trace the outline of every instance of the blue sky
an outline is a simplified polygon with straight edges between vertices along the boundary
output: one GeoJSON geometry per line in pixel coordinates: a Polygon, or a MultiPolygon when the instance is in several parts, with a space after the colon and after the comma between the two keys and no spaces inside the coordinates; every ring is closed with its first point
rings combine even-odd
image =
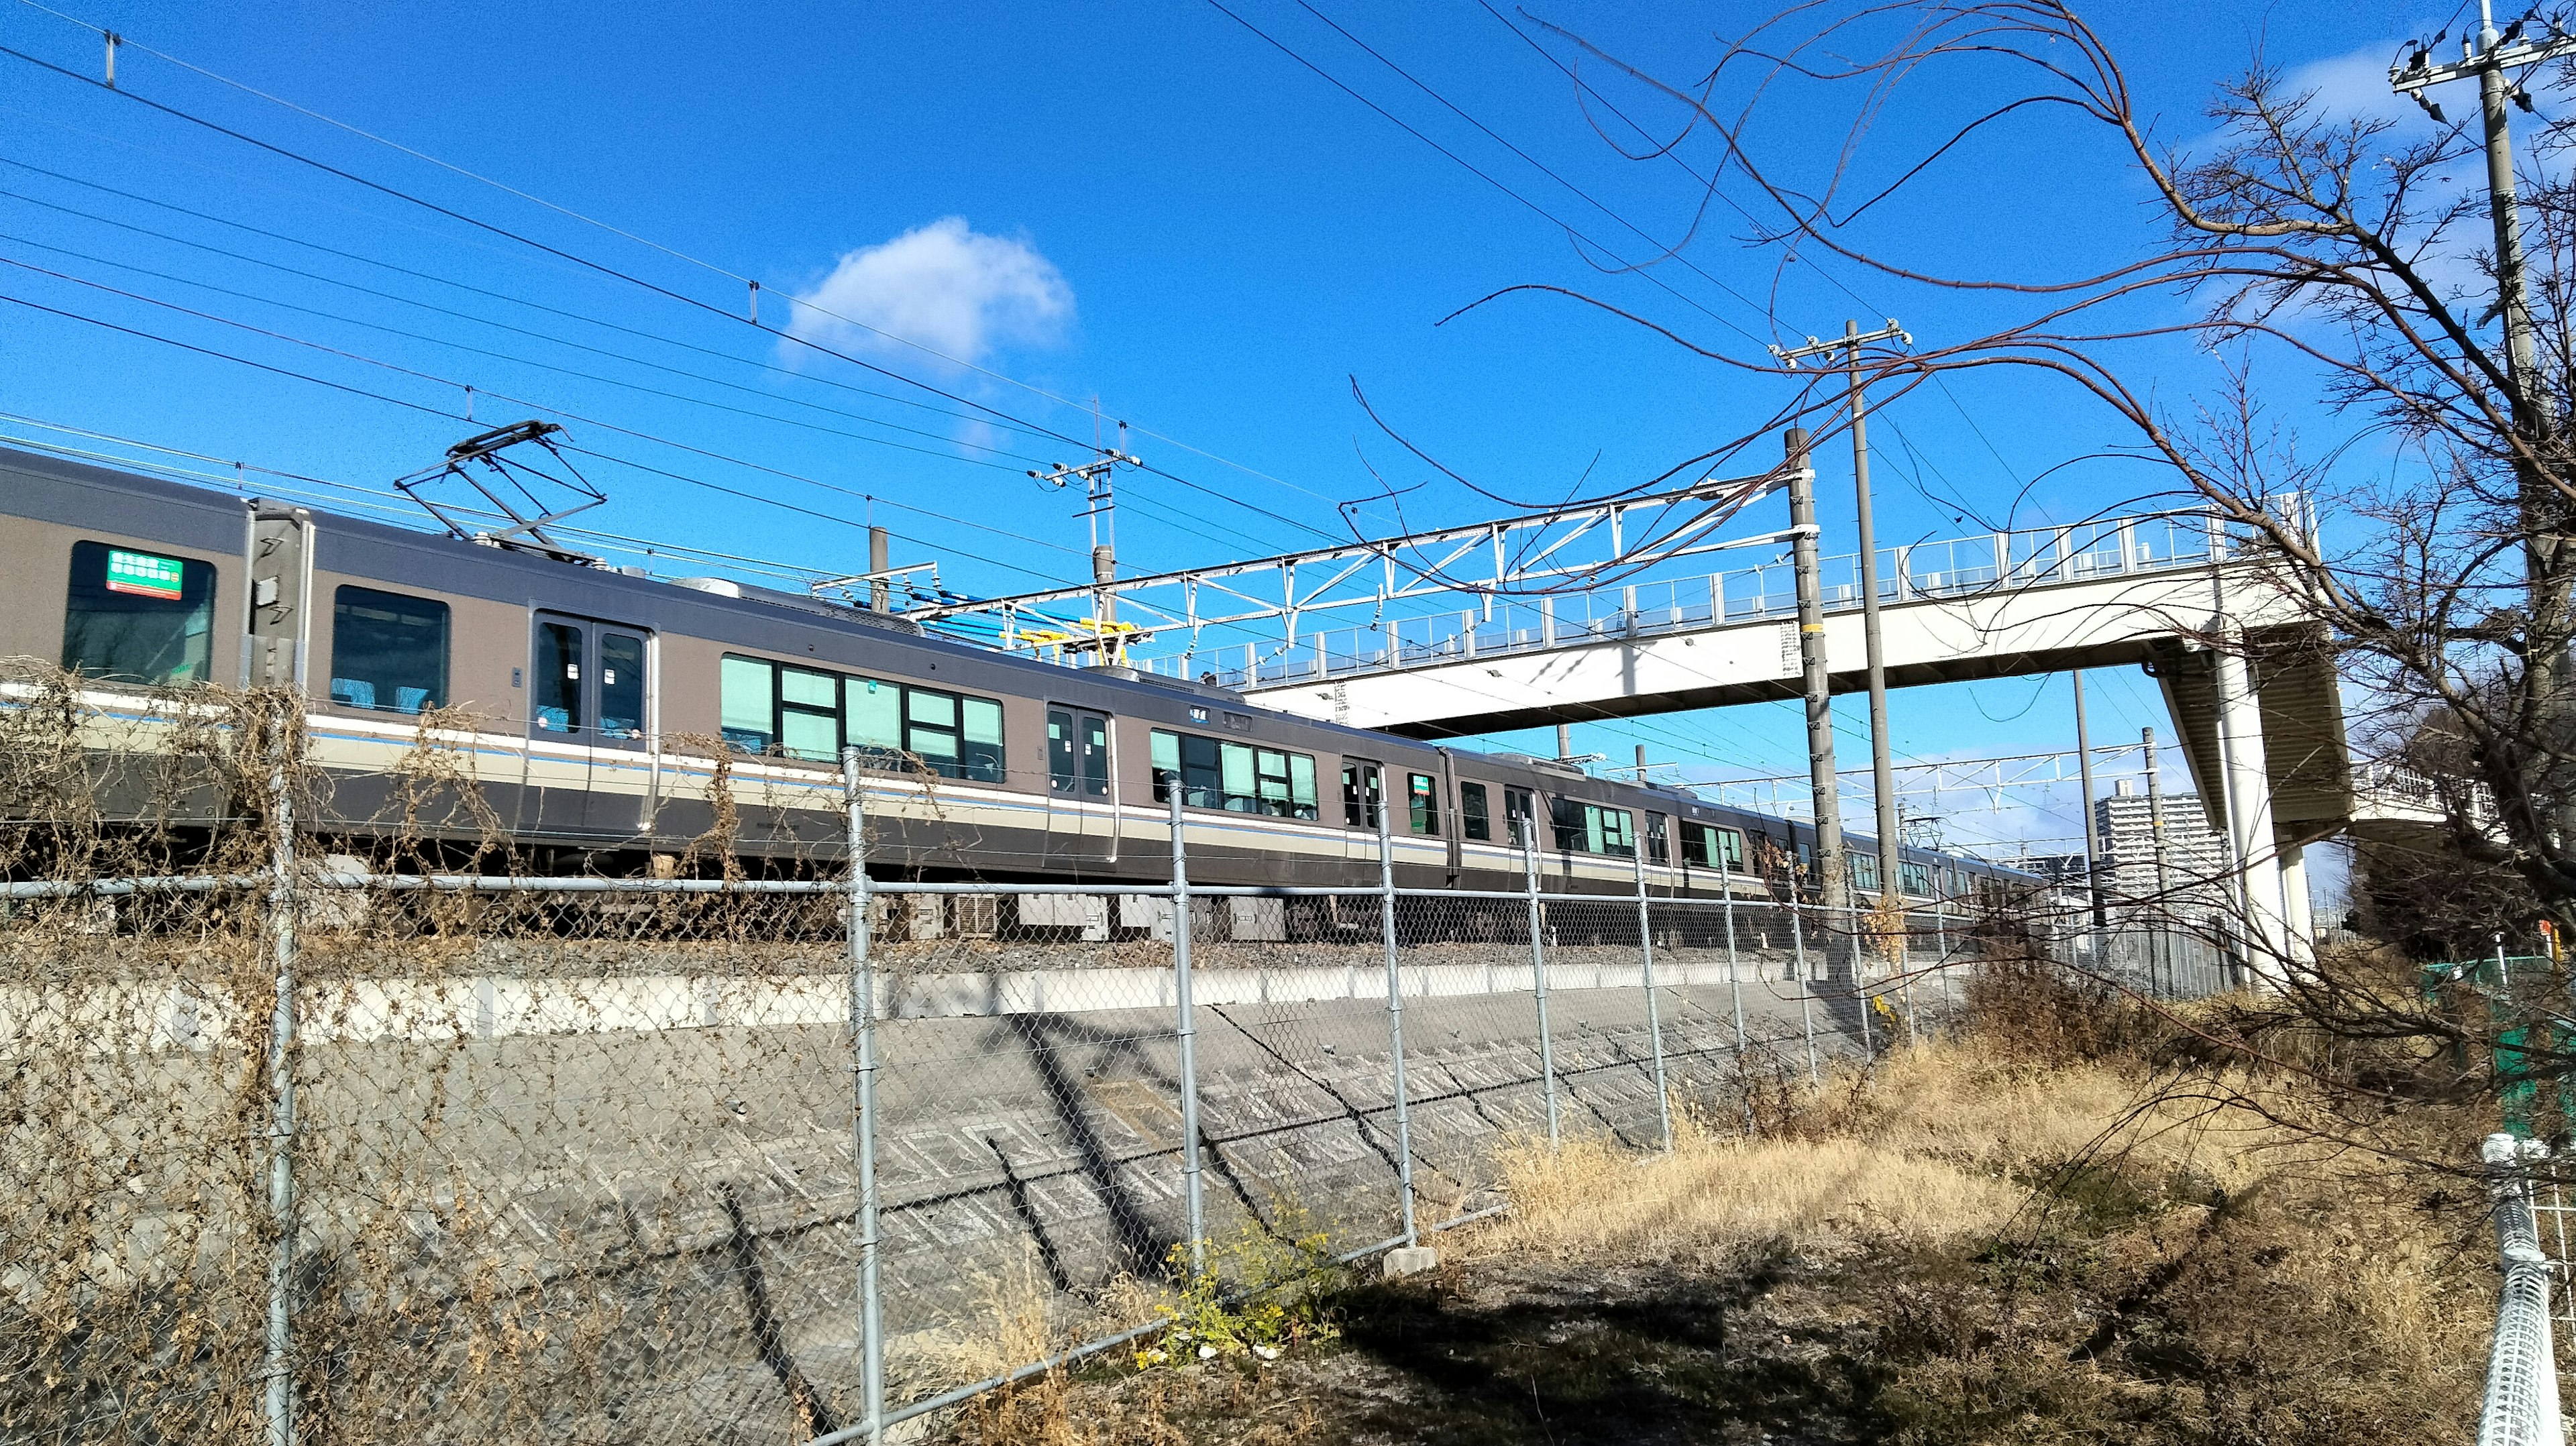
{"type": "MultiPolygon", "coordinates": [[[[997,593],[1081,577],[1082,523],[1021,471],[1073,449],[1013,432],[1019,421],[1088,439],[1090,402],[1142,428],[1131,448],[1182,478],[1124,482],[1121,561],[1153,569],[1293,547],[1340,529],[1331,503],[1425,477],[1352,403],[1353,378],[1387,419],[1460,473],[1522,495],[1641,480],[1756,424],[1788,398],[1786,383],[1739,373],[1561,299],[1526,295],[1435,325],[1485,292],[1526,281],[1587,288],[1729,354],[1894,313],[1926,338],[1992,326],[1991,306],[1744,247],[1742,219],[1718,207],[1665,284],[1593,272],[1558,225],[1371,110],[1213,6],[168,5],[80,0],[77,18],[697,259],[712,270],[481,185],[126,48],[117,96],[0,56],[0,293],[409,402],[411,409],[18,306],[0,306],[0,412],[378,488],[463,435],[463,383],[486,426],[548,408],[598,451],[806,509],[773,509],[604,461],[608,529],[827,571],[863,567],[866,520],[895,527],[899,560],[935,555],[950,587],[997,593]],[[781,292],[823,294],[983,369],[842,328],[824,340],[941,389],[951,401],[750,331],[740,276],[760,281],[774,327],[781,292]],[[148,108],[139,95],[553,246],[687,299],[600,274],[148,108]],[[267,336],[27,269],[37,267],[276,332],[267,336]],[[1778,289],[1781,328],[1752,303],[1778,289]]],[[[1576,57],[1510,7],[1455,0],[1397,6],[1226,0],[1243,18],[1548,212],[1632,256],[1688,227],[1696,192],[1676,168],[1614,155],[1533,40],[1576,57]],[[1622,217],[1610,218],[1331,29],[1325,15],[1622,217]]],[[[2140,480],[2098,465],[2031,477],[2116,439],[2108,419],[2029,379],[1985,375],[1914,395],[1876,418],[1882,542],[1973,532],[1981,521],[1932,493],[2026,520],[2089,514],[2140,480]]],[[[2134,253],[2152,239],[2140,184],[2099,139],[2034,120],[1971,145],[1875,237],[1925,261],[2024,274],[2134,253]]],[[[2202,97],[2253,49],[2361,92],[2397,38],[2444,22],[2362,6],[2168,4],[2095,14],[2171,138],[2196,135],[2202,97]]],[[[2064,680],[2028,679],[1897,694],[1893,735],[1907,756],[1980,756],[2071,744],[2064,680]]],[[[1793,710],[1764,707],[1577,729],[1577,749],[1682,760],[1698,776],[1795,771],[1805,756],[1793,710]]],[[[1659,74],[1686,81],[1760,8],[1573,5],[1531,11],[1659,74]]],[[[23,4],[0,8],[0,44],[94,77],[98,36],[23,4]]],[[[2146,679],[2105,671],[2092,689],[2097,742],[2164,722],[2146,679]]],[[[1806,165],[1841,135],[1823,108],[1787,103],[1761,138],[1806,165]]],[[[1874,142],[1891,156],[1976,100],[1967,90],[1892,111],[1874,142]]],[[[1492,507],[1445,484],[1407,498],[1409,521],[1471,521],[1492,507]]],[[[1850,545],[1848,466],[1830,453],[1821,480],[1828,549],[1850,545]]],[[[2176,397],[2208,380],[2191,355],[2145,353],[2136,365],[2176,397]]],[[[1957,820],[1957,835],[2074,829],[2066,814],[1957,820]]],[[[1589,70],[1654,129],[1675,110],[1589,70]]],[[[1844,762],[1866,761],[1857,701],[1844,705],[1844,762]]]]}

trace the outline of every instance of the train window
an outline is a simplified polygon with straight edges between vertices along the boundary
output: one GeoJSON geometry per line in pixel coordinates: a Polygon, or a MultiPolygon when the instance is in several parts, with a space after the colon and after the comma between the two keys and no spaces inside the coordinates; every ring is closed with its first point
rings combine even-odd
{"type": "Polygon", "coordinates": [[[902,686],[877,680],[853,678],[846,689],[842,725],[845,745],[858,747],[873,757],[891,757],[902,750],[902,686]]]}
{"type": "MultiPolygon", "coordinates": [[[[960,702],[961,716],[960,776],[983,781],[1001,781],[1004,773],[1003,764],[1002,708],[999,701],[965,696],[960,702]]],[[[1100,751],[1103,761],[1098,793],[1106,794],[1105,746],[1100,751]]]]}
{"type": "Polygon", "coordinates": [[[1047,716],[1049,781],[1051,792],[1067,794],[1075,792],[1077,785],[1077,769],[1074,716],[1069,709],[1050,709],[1047,716]]]}
{"type": "Polygon", "coordinates": [[[1725,871],[1732,873],[1747,873],[1744,836],[1740,831],[1729,829],[1711,829],[1711,833],[1717,841],[1718,856],[1722,859],[1725,871]]]}
{"type": "Polygon", "coordinates": [[[1649,862],[1660,865],[1669,863],[1668,822],[1666,815],[1651,811],[1647,813],[1646,838],[1649,862]]]}
{"type": "Polygon", "coordinates": [[[1239,812],[1261,812],[1258,794],[1256,749],[1246,745],[1223,742],[1220,746],[1220,772],[1226,808],[1239,812]]]}
{"type": "Polygon", "coordinates": [[[815,761],[829,761],[837,758],[840,745],[841,684],[838,675],[782,665],[777,671],[778,715],[776,722],[776,739],[780,752],[787,756],[815,761]]]}
{"type": "MultiPolygon", "coordinates": [[[[870,767],[901,769],[921,766],[946,777],[999,782],[1005,775],[1000,702],[730,655],[721,659],[721,721],[725,743],[739,751],[820,761],[833,760],[844,745],[859,748],[870,767]]],[[[609,631],[601,638],[603,730],[620,727],[624,643],[634,644],[633,658],[641,662],[641,639],[609,631]]],[[[642,672],[634,670],[640,707],[642,672]]]]}
{"type": "Polygon", "coordinates": [[[1800,842],[1797,846],[1798,873],[1803,877],[1812,876],[1814,869],[1814,850],[1810,843],[1800,842]]]}
{"type": "Polygon", "coordinates": [[[1608,809],[1560,797],[1551,800],[1553,823],[1559,850],[1570,852],[1585,852],[1617,857],[1633,856],[1636,848],[1631,815],[1624,810],[1608,809]]]}
{"type": "Polygon", "coordinates": [[[1188,806],[1313,820],[1317,817],[1314,766],[1311,756],[1157,729],[1150,734],[1156,800],[1169,799],[1168,777],[1179,774],[1188,806]]]}
{"type": "Polygon", "coordinates": [[[1288,758],[1289,770],[1291,815],[1302,820],[1314,821],[1319,819],[1319,805],[1314,758],[1303,754],[1289,754],[1288,758]]]}
{"type": "Polygon", "coordinates": [[[540,731],[573,733],[586,726],[581,678],[585,639],[584,629],[572,623],[544,622],[538,625],[533,669],[532,720],[540,731]]]}
{"type": "Polygon", "coordinates": [[[1377,764],[1346,759],[1341,769],[1346,827],[1374,829],[1378,825],[1382,794],[1379,768],[1377,764]]]}
{"type": "Polygon", "coordinates": [[[1440,802],[1435,778],[1429,775],[1414,773],[1408,775],[1408,800],[1411,829],[1416,835],[1437,836],[1440,832],[1440,802]]]}
{"type": "Polygon", "coordinates": [[[1535,810],[1533,794],[1528,789],[1505,786],[1504,794],[1509,840],[1517,846],[1532,841],[1535,810]]]}
{"type": "Polygon", "coordinates": [[[1928,866],[1918,862],[1900,862],[1899,869],[1902,891],[1908,894],[1920,896],[1930,894],[1930,876],[1928,866]]]}
{"type": "Polygon", "coordinates": [[[773,712],[774,666],[766,661],[727,655],[720,660],[720,722],[722,739],[729,748],[757,755],[768,753],[776,739],[776,719],[773,712]]]}
{"type": "Polygon", "coordinates": [[[959,738],[959,700],[953,695],[926,690],[906,688],[906,748],[926,765],[943,776],[958,777],[960,759],[959,738]]]}
{"type": "Polygon", "coordinates": [[[62,657],[63,667],[91,676],[154,684],[202,683],[208,676],[216,568],[210,563],[134,551],[82,540],[72,546],[62,657]]]}
{"type": "Polygon", "coordinates": [[[1685,864],[1706,867],[1715,867],[1715,860],[1712,843],[1716,830],[1706,825],[1685,820],[1681,826],[1682,857],[1685,864]]]}
{"type": "Polygon", "coordinates": [[[413,713],[444,705],[447,700],[448,646],[450,608],[446,603],[345,584],[335,591],[329,697],[343,706],[413,713]]]}
{"type": "Polygon", "coordinates": [[[1874,854],[1856,854],[1850,855],[1849,870],[1853,885],[1862,892],[1877,892],[1880,887],[1879,862],[1874,854]]]}
{"type": "Polygon", "coordinates": [[[1584,824],[1584,808],[1578,801],[1561,797],[1551,798],[1552,825],[1558,850],[1564,852],[1587,852],[1587,834],[1584,824]]]}
{"type": "Polygon", "coordinates": [[[1476,841],[1490,841],[1492,836],[1488,792],[1484,784],[1472,782],[1461,782],[1459,786],[1461,824],[1464,838],[1476,841]]]}
{"type": "Polygon", "coordinates": [[[637,634],[603,629],[598,640],[599,683],[598,690],[599,731],[603,737],[636,741],[644,737],[647,701],[647,654],[645,638],[637,634]]]}
{"type": "Polygon", "coordinates": [[[1632,815],[1623,810],[1604,809],[1586,806],[1587,836],[1594,844],[1594,852],[1616,857],[1633,857],[1636,849],[1632,815]]]}

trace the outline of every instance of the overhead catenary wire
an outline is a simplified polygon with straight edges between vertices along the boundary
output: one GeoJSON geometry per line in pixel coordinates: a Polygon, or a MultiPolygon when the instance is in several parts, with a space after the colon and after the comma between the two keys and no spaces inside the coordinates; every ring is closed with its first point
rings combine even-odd
{"type": "MultiPolygon", "coordinates": [[[[467,422],[463,413],[245,357],[0,292],[2,302],[348,394],[450,421],[467,422]]],[[[648,441],[858,498],[874,505],[891,507],[1029,545],[1077,555],[1077,550],[977,522],[913,506],[816,479],[600,421],[493,390],[485,394],[648,441]]],[[[643,463],[618,455],[563,443],[566,450],[756,504],[862,531],[867,523],[643,463]]],[[[1075,581],[1070,575],[1046,573],[997,559],[985,559],[995,566],[1058,584],[1075,581]]],[[[463,384],[381,362],[391,370],[461,389],[463,384]]],[[[318,349],[355,357],[326,347],[318,349]]]]}
{"type": "MultiPolygon", "coordinates": [[[[1007,472],[1024,470],[1004,464],[748,409],[665,389],[426,334],[115,260],[1,232],[0,240],[123,270],[394,337],[469,353],[484,358],[542,370],[602,385],[617,387],[780,425],[819,431],[830,435],[1007,472]]],[[[943,438],[934,433],[827,408],[821,410],[1026,463],[1041,460],[993,446],[943,438]]],[[[678,369],[564,342],[609,358],[655,368],[717,385],[789,402],[794,400],[678,369]]],[[[0,255],[0,262],[79,283],[77,278],[0,255]]]]}
{"type": "MultiPolygon", "coordinates": [[[[481,297],[788,378],[961,420],[979,421],[1005,431],[1057,440],[1056,435],[943,407],[935,402],[874,389],[844,380],[789,368],[395,263],[118,188],[0,154],[0,163],[82,188],[481,297]]],[[[433,307],[429,303],[269,261],[238,252],[14,192],[0,191],[0,195],[165,241],[421,307],[433,307]]],[[[583,344],[461,312],[449,313],[576,347],[583,344]]]]}
{"type": "MultiPolygon", "coordinates": [[[[758,295],[762,284],[753,277],[488,176],[136,41],[129,32],[114,32],[117,43],[241,93],[529,203],[743,285],[758,295]]],[[[859,329],[932,358],[1067,407],[1080,407],[1079,402],[1011,375],[851,317],[794,292],[771,292],[789,305],[859,329]]],[[[1264,481],[1329,502],[1331,497],[1137,423],[1133,430],[1264,481]]],[[[33,0],[20,0],[26,6],[102,37],[111,34],[106,28],[33,0]]],[[[128,84],[107,88],[124,95],[131,90],[128,84]]],[[[77,72],[62,72],[79,79],[77,72]]]]}

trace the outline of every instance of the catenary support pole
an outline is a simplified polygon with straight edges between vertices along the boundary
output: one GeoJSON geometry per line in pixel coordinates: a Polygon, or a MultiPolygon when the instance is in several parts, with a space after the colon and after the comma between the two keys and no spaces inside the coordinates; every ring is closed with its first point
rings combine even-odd
{"type": "Polygon", "coordinates": [[[1203,1145],[1200,1133],[1191,952],[1192,906],[1186,866],[1184,792],[1177,777],[1171,777],[1168,789],[1176,1019],[1186,1215],[1193,1275],[1206,1274],[1206,1240],[1202,1169],[1203,1145]]]}
{"type": "Polygon", "coordinates": [[[1808,434],[1801,428],[1790,428],[1785,439],[1793,529],[1793,561],[1816,838],[1816,865],[1820,876],[1821,902],[1829,909],[1842,907],[1849,900],[1835,761],[1828,665],[1826,656],[1813,468],[1808,451],[1808,434]]]}
{"type": "Polygon", "coordinates": [[[1560,1108],[1549,1009],[1540,877],[1537,861],[1535,818],[1512,820],[1521,837],[1528,902],[1528,922],[1532,958],[1536,1019],[1538,1028],[1550,1150],[1556,1150],[1561,1144],[1560,1108]]]}
{"type": "Polygon", "coordinates": [[[871,954],[871,900],[866,865],[864,801],[859,749],[845,746],[840,757],[847,804],[846,843],[849,894],[845,934],[849,980],[849,1013],[854,1079],[853,1150],[860,1197],[857,1220],[862,1360],[862,1439],[873,1446],[882,1440],[885,1409],[885,1358],[882,1322],[880,1213],[876,1172],[876,1020],[878,1012],[871,954]]]}
{"type": "Polygon", "coordinates": [[[1392,1057],[1393,1115],[1401,1206],[1402,1235],[1407,1249],[1419,1243],[1414,1196],[1405,1051],[1404,1047],[1402,983],[1398,952],[1396,890],[1389,806],[1382,796],[1375,806],[1381,873],[1381,922],[1387,978],[1387,994],[1392,1057]]]}
{"type": "Polygon", "coordinates": [[[1655,979],[1648,891],[1643,844],[1632,835],[1631,841],[1634,870],[1641,964],[1650,1037],[1650,1051],[1659,1112],[1659,1122],[1664,1150],[1669,1153],[1673,1146],[1670,1100],[1667,1084],[1665,1056],[1660,1028],[1659,1002],[1655,979]]]}
{"type": "Polygon", "coordinates": [[[296,968],[298,899],[294,875],[296,818],[292,797],[292,766],[300,740],[300,707],[281,701],[273,714],[270,775],[271,881],[267,906],[268,937],[274,980],[273,1014],[267,1054],[267,1079],[272,1098],[267,1160],[269,1224],[273,1238],[267,1285],[267,1312],[264,1362],[266,1439],[270,1446],[292,1446],[296,1438],[292,1295],[297,1245],[297,1207],[294,1153],[297,1119],[294,1073],[297,1055],[296,968]]]}
{"type": "Polygon", "coordinates": [[[2103,889],[2098,873],[2101,848],[2094,807],[2096,796],[2083,684],[2083,669],[2071,670],[2085,856],[2083,875],[2085,928],[2092,947],[2092,968],[2098,976],[2107,970],[2103,889]]]}
{"type": "Polygon", "coordinates": [[[2165,956],[2165,987],[2168,994],[2180,993],[2174,979],[2171,952],[2174,915],[2168,849],[2168,833],[2161,789],[2155,729],[2151,726],[2143,728],[2141,735],[2146,778],[2157,905],[2154,916],[2157,950],[2165,956]]]}
{"type": "Polygon", "coordinates": [[[1857,546],[1863,607],[1864,646],[1881,913],[1902,914],[1900,871],[1900,825],[1893,773],[1882,637],[1881,609],[1867,435],[1867,409],[1861,357],[1862,339],[1855,321],[1847,320],[1842,346],[1848,368],[1848,393],[1854,465],[1857,546]]]}

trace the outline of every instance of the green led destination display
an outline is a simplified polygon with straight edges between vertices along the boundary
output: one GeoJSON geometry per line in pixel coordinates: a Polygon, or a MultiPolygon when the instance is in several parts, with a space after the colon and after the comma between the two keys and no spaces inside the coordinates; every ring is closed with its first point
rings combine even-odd
{"type": "Polygon", "coordinates": [[[183,593],[183,565],[181,560],[111,548],[107,554],[106,586],[109,591],[165,600],[181,600],[183,593]]]}

